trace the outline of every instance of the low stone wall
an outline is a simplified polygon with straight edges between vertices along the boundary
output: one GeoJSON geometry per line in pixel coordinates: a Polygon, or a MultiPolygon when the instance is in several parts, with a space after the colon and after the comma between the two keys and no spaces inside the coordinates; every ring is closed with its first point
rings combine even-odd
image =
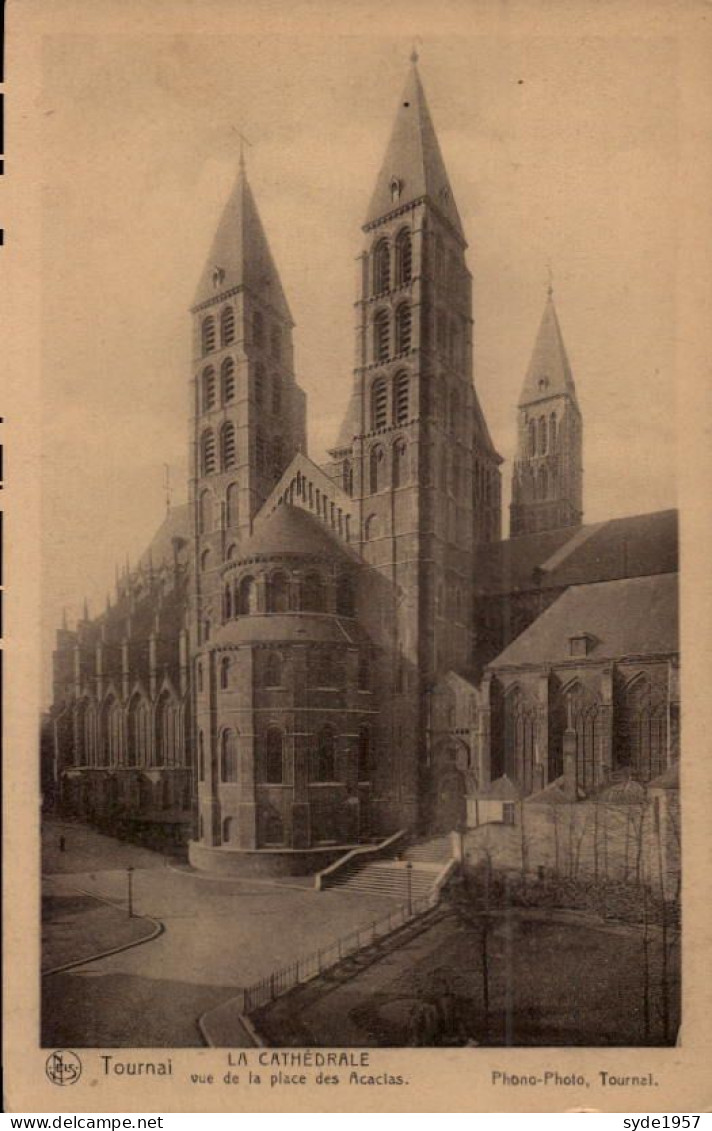
{"type": "Polygon", "coordinates": [[[311,875],[321,870],[355,847],[351,845],[334,846],[318,849],[300,850],[278,849],[240,850],[223,847],[209,847],[192,840],[188,847],[188,857],[190,865],[199,870],[225,876],[288,876],[311,875]]]}

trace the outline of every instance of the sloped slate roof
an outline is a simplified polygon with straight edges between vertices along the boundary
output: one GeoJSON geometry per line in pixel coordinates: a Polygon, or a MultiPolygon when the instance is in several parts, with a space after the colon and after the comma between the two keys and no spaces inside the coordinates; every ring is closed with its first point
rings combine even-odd
{"type": "Polygon", "coordinates": [[[155,569],[164,563],[172,565],[174,558],[173,538],[181,538],[186,544],[191,537],[191,520],[190,507],[187,503],[170,509],[159,527],[149,545],[139,560],[139,565],[146,569],[152,564],[155,569]]]}
{"type": "Polygon", "coordinates": [[[622,578],[673,572],[678,569],[678,518],[676,509],[615,519],[604,522],[531,534],[483,546],[478,550],[475,571],[476,591],[490,594],[523,592],[541,588],[554,588],[622,578]]]}
{"type": "Polygon", "coordinates": [[[488,666],[492,669],[511,666],[553,664],[570,661],[570,636],[588,633],[594,640],[587,659],[673,653],[678,652],[678,578],[676,574],[662,574],[570,587],[488,666]]]}
{"type": "Polygon", "coordinates": [[[250,538],[240,546],[236,561],[264,554],[313,555],[332,559],[335,555],[351,557],[346,548],[324,523],[306,510],[283,503],[257,522],[250,538]]]}
{"type": "Polygon", "coordinates": [[[463,229],[417,68],[414,64],[409,74],[398,109],[390,138],[365,220],[366,226],[398,208],[426,196],[437,210],[449,221],[464,240],[463,229]],[[393,201],[390,184],[394,178],[400,182],[401,192],[397,201],[393,201]]]}

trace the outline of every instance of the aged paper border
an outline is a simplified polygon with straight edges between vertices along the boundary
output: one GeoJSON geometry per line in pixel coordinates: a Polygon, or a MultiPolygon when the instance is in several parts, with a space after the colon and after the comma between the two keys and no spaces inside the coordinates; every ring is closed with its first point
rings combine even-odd
{"type": "MultiPolygon", "coordinates": [[[[0,184],[5,246],[0,252],[3,284],[4,391],[6,590],[4,771],[4,1049],[6,1109],[12,1112],[330,1111],[373,1112],[563,1111],[581,1107],[605,1111],[703,1111],[710,1108],[708,1033],[711,1001],[708,962],[711,922],[708,897],[710,772],[706,728],[711,609],[709,492],[712,464],[709,369],[710,281],[710,216],[712,89],[712,8],[705,2],[647,3],[643,0],[532,2],[507,5],[506,20],[523,35],[577,28],[580,35],[675,36],[678,45],[682,151],[678,198],[679,248],[677,287],[677,351],[679,474],[682,526],[682,657],[684,840],[683,1026],[681,1046],[671,1049],[553,1049],[373,1050],[370,1070],[405,1075],[409,1086],[273,1089],[182,1086],[190,1071],[226,1071],[225,1050],[172,1050],[174,1077],[123,1081],[102,1076],[98,1052],[82,1051],[83,1079],[77,1088],[55,1088],[44,1075],[47,1052],[38,1046],[39,940],[38,766],[39,670],[39,451],[37,421],[41,395],[39,323],[41,272],[41,234],[39,134],[34,108],[39,90],[41,37],[79,29],[89,35],[198,33],[209,19],[212,34],[239,26],[246,35],[292,34],[297,49],[300,35],[316,28],[324,36],[354,35],[437,36],[491,31],[506,14],[494,1],[446,0],[435,6],[416,0],[384,6],[368,1],[279,4],[250,0],[208,0],[199,6],[179,0],[141,5],[134,0],[14,0],[6,9],[6,175],[0,184]],[[589,1076],[590,1089],[494,1088],[489,1081],[494,1068],[522,1074],[550,1069],[589,1076]],[[654,1072],[660,1087],[603,1089],[597,1082],[600,1068],[620,1074],[654,1072]]],[[[134,1059],[146,1059],[146,1050],[135,1050],[134,1059]]]]}

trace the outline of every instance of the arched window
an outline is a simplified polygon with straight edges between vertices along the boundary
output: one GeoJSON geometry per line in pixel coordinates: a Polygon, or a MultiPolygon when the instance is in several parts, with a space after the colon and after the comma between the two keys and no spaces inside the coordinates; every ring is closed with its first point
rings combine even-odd
{"type": "Polygon", "coordinates": [[[403,303],[397,308],[395,325],[396,353],[399,354],[408,351],[411,346],[411,312],[410,307],[407,303],[403,303]]]}
{"type": "Polygon", "coordinates": [[[549,420],[549,445],[550,451],[554,452],[556,450],[557,440],[557,418],[555,413],[551,413],[549,420]]]}
{"type": "Polygon", "coordinates": [[[539,420],[538,433],[538,446],[539,454],[543,455],[546,454],[547,448],[547,423],[546,419],[543,415],[539,420]]]}
{"type": "Polygon", "coordinates": [[[366,520],[364,526],[364,537],[365,541],[373,540],[377,537],[379,532],[378,517],[375,515],[370,515],[366,520]]]}
{"type": "Polygon", "coordinates": [[[404,285],[411,282],[412,274],[412,249],[411,236],[409,230],[405,229],[399,233],[396,242],[396,277],[397,285],[404,285]]]}
{"type": "Polygon", "coordinates": [[[235,318],[233,306],[226,306],[222,309],[221,316],[221,345],[224,347],[232,343],[235,337],[235,318]]]}
{"type": "Polygon", "coordinates": [[[238,779],[237,768],[237,760],[236,737],[233,729],[225,729],[221,735],[220,748],[221,772],[221,781],[229,783],[235,783],[238,779]]]}
{"type": "Polygon", "coordinates": [[[164,766],[178,761],[177,754],[177,711],[176,706],[168,692],[164,691],[160,697],[156,709],[156,733],[155,766],[164,766]]]}
{"type": "Polygon", "coordinates": [[[229,684],[230,661],[229,657],[223,657],[220,662],[220,690],[228,690],[229,684]]]}
{"type": "Polygon", "coordinates": [[[252,319],[253,342],[255,346],[260,347],[264,346],[264,319],[262,314],[259,310],[255,310],[252,319]]]}
{"type": "Polygon", "coordinates": [[[232,358],[226,358],[221,367],[221,396],[222,404],[226,404],[234,400],[236,387],[235,382],[235,365],[232,358]]]}
{"type": "Polygon", "coordinates": [[[265,390],[265,373],[263,363],[257,362],[255,366],[254,383],[254,396],[255,402],[258,407],[262,406],[264,402],[265,390]]]}
{"type": "Polygon", "coordinates": [[[666,703],[661,695],[656,703],[649,678],[644,674],[630,682],[623,691],[620,704],[614,715],[616,761],[617,767],[627,767],[635,779],[646,782],[660,775],[665,768],[667,760],[667,714],[666,703]]]}
{"type": "Polygon", "coordinates": [[[223,471],[227,470],[235,466],[236,460],[236,451],[235,430],[234,425],[231,421],[227,421],[222,427],[220,435],[221,459],[221,467],[223,471]]]}
{"type": "Polygon", "coordinates": [[[211,492],[207,490],[203,490],[200,495],[199,502],[199,529],[201,533],[211,533],[213,526],[213,497],[211,492]]]}
{"type": "Polygon", "coordinates": [[[386,380],[382,377],[378,377],[373,383],[371,389],[371,424],[372,430],[383,428],[387,425],[387,404],[388,400],[386,380]]]}
{"type": "Polygon", "coordinates": [[[336,600],[337,604],[337,613],[342,616],[351,617],[355,616],[355,595],[353,582],[351,578],[348,574],[341,574],[338,579],[336,600]]]}
{"type": "Polygon", "coordinates": [[[387,360],[390,352],[390,336],[389,315],[387,310],[380,310],[374,315],[373,326],[373,351],[374,359],[378,361],[387,360]]]}
{"type": "Polygon", "coordinates": [[[273,613],[282,613],[289,611],[289,601],[288,578],[286,574],[282,572],[276,572],[269,577],[267,585],[267,611],[273,613]]]}
{"type": "MultiPolygon", "coordinates": [[[[238,526],[239,517],[239,487],[237,483],[230,483],[226,492],[226,522],[228,527],[238,526]]],[[[230,558],[230,554],[228,550],[228,561],[230,558]]]]}
{"type": "Polygon", "coordinates": [[[203,434],[201,440],[201,454],[202,474],[205,475],[213,474],[216,469],[216,449],[215,436],[212,430],[206,430],[203,434]]]}
{"type": "Polygon", "coordinates": [[[202,411],[205,412],[213,408],[216,402],[216,387],[215,372],[212,367],[208,367],[202,372],[201,387],[201,391],[202,411]]]}
{"type": "Polygon", "coordinates": [[[203,320],[201,329],[202,351],[203,355],[210,353],[215,349],[216,340],[215,323],[213,316],[208,316],[203,320]]]}
{"type": "Polygon", "coordinates": [[[528,429],[528,439],[529,455],[532,456],[536,455],[537,445],[537,439],[536,424],[533,420],[529,422],[528,429]]]}
{"type": "Polygon", "coordinates": [[[393,446],[392,459],[392,486],[395,488],[399,487],[407,481],[407,445],[404,439],[400,438],[395,441],[393,446]]]}
{"type": "Polygon", "coordinates": [[[317,736],[317,748],[313,776],[313,780],[321,782],[333,782],[335,778],[335,734],[333,728],[326,726],[320,730],[317,736]]]}
{"type": "Polygon", "coordinates": [[[260,777],[263,782],[269,784],[281,784],[284,778],[283,761],[283,733],[278,727],[270,727],[265,734],[263,741],[263,756],[261,760],[261,772],[260,777]]]}
{"type": "Polygon", "coordinates": [[[251,576],[245,576],[240,582],[238,593],[238,611],[239,615],[249,615],[257,611],[257,589],[255,579],[251,576]]]}
{"type": "Polygon", "coordinates": [[[282,657],[277,651],[270,651],[267,655],[265,662],[264,673],[264,686],[268,688],[279,687],[282,685],[282,657]]]}
{"type": "Polygon", "coordinates": [[[383,446],[377,445],[371,448],[369,464],[369,487],[370,493],[377,493],[383,486],[382,480],[385,457],[383,446]]]}
{"type": "Polygon", "coordinates": [[[207,547],[202,553],[200,557],[200,562],[201,572],[205,572],[209,569],[211,560],[211,550],[207,547]]]}
{"type": "Polygon", "coordinates": [[[320,575],[314,571],[306,575],[302,582],[301,595],[301,607],[302,611],[311,611],[320,612],[324,611],[325,605],[325,597],[323,581],[320,575]]]}
{"type": "Polygon", "coordinates": [[[376,246],[373,259],[373,280],[374,294],[380,294],[388,290],[390,286],[390,249],[387,240],[380,240],[376,246]]]}
{"type": "Polygon", "coordinates": [[[128,717],[128,737],[127,764],[132,767],[145,766],[148,762],[149,736],[149,711],[147,703],[139,694],[133,696],[129,706],[128,717]]]}
{"type": "Polygon", "coordinates": [[[396,375],[394,382],[394,405],[393,414],[394,424],[399,425],[407,423],[409,416],[409,400],[410,380],[408,372],[401,372],[396,375]]]}
{"type": "Polygon", "coordinates": [[[277,415],[281,412],[282,404],[282,380],[280,374],[274,373],[272,380],[272,414],[277,415]]]}
{"type": "Polygon", "coordinates": [[[349,460],[345,460],[342,469],[342,487],[345,493],[349,495],[353,495],[353,465],[349,460]]]}
{"type": "Polygon", "coordinates": [[[272,357],[277,360],[281,359],[282,349],[282,335],[280,327],[276,325],[274,325],[271,330],[270,337],[270,348],[272,357]]]}
{"type": "Polygon", "coordinates": [[[236,544],[232,543],[228,548],[226,558],[227,561],[231,561],[235,559],[237,555],[238,548],[236,544]]]}
{"type": "Polygon", "coordinates": [[[358,754],[357,773],[358,781],[362,783],[371,781],[371,737],[370,730],[366,725],[359,728],[358,745],[358,754]]]}
{"type": "Polygon", "coordinates": [[[222,843],[227,844],[231,843],[233,836],[233,832],[235,824],[233,817],[228,817],[223,820],[222,835],[222,843]]]}
{"type": "Polygon", "coordinates": [[[577,682],[564,691],[564,710],[563,714],[567,728],[574,732],[576,741],[576,784],[586,794],[590,793],[598,783],[599,773],[597,761],[601,747],[601,727],[599,715],[599,701],[577,682]]]}
{"type": "Polygon", "coordinates": [[[524,795],[532,792],[534,780],[534,758],[536,735],[536,706],[525,697],[518,686],[507,693],[504,700],[504,763],[505,773],[519,785],[524,795]]]}

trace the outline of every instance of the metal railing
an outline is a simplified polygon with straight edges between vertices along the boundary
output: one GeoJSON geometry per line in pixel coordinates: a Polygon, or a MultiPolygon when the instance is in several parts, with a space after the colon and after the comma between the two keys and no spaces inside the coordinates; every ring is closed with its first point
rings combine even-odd
{"type": "Polygon", "coordinates": [[[321,975],[347,958],[352,957],[421,916],[438,904],[442,888],[438,888],[426,896],[412,899],[410,903],[394,908],[385,916],[367,923],[321,948],[274,972],[243,990],[243,1013],[248,1014],[274,1000],[299,985],[321,975]]]}

